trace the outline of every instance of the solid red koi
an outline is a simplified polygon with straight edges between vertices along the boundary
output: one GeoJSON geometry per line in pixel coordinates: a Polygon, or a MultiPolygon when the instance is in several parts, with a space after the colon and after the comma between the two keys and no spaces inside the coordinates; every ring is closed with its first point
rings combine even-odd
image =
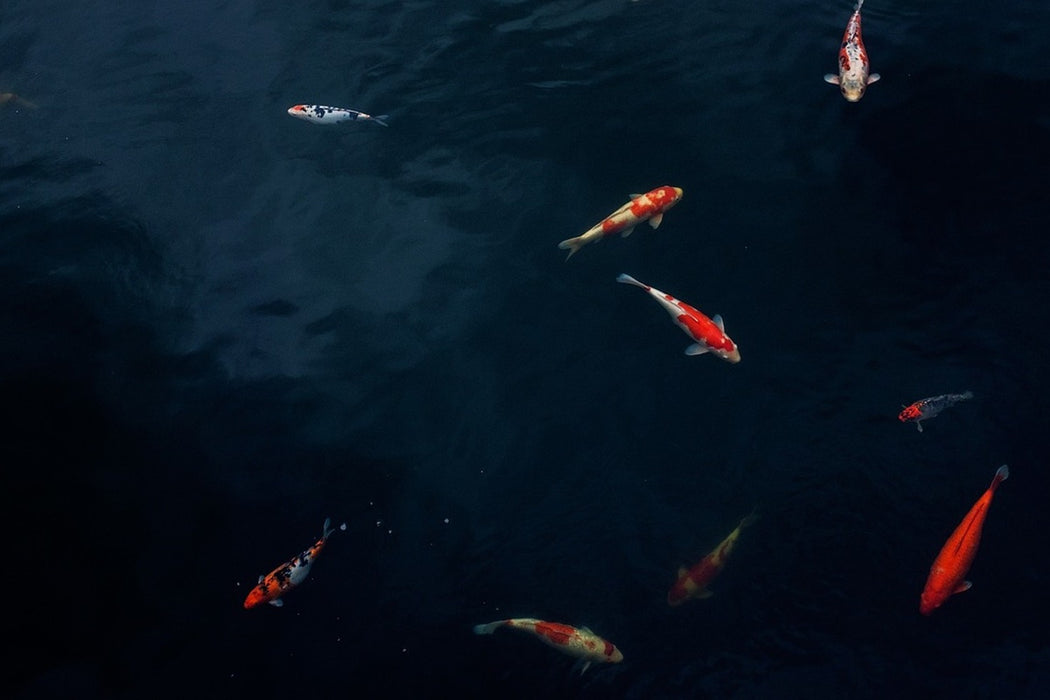
{"type": "Polygon", "coordinates": [[[970,510],[959,525],[953,532],[934,561],[920,599],[920,612],[924,615],[929,615],[946,601],[951,595],[971,589],[972,583],[965,579],[975,557],[978,549],[986,516],[998,485],[1010,475],[1007,465],[1002,465],[996,472],[991,484],[970,510]]]}

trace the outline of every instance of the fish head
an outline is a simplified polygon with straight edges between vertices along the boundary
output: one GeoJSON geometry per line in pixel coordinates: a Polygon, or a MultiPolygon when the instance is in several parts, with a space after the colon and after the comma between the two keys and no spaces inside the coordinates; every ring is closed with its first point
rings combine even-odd
{"type": "Polygon", "coordinates": [[[311,119],[316,117],[310,105],[301,104],[288,108],[287,113],[292,116],[303,119],[311,119]]]}
{"type": "Polygon", "coordinates": [[[243,605],[244,609],[251,609],[268,602],[268,597],[266,594],[266,590],[263,585],[258,585],[252,589],[246,598],[243,605]]]}
{"type": "Polygon", "coordinates": [[[843,96],[846,100],[852,103],[858,102],[864,96],[868,81],[864,78],[855,78],[846,76],[840,80],[840,89],[843,96]]]}
{"type": "Polygon", "coordinates": [[[618,663],[622,662],[624,657],[622,653],[615,645],[611,645],[612,647],[611,652],[606,656],[607,662],[612,663],[618,663]]]}
{"type": "Polygon", "coordinates": [[[653,204],[656,210],[661,212],[665,211],[673,206],[681,199],[684,191],[680,188],[666,185],[657,188],[647,193],[647,197],[653,204]]]}
{"type": "Polygon", "coordinates": [[[904,408],[899,414],[898,417],[901,422],[907,422],[921,418],[921,411],[918,406],[913,404],[904,408]]]}
{"type": "Polygon", "coordinates": [[[940,607],[942,600],[939,595],[937,597],[930,595],[926,590],[921,594],[920,601],[920,613],[925,616],[931,615],[933,611],[940,607]]]}
{"type": "Polygon", "coordinates": [[[732,350],[721,350],[720,357],[733,364],[740,363],[741,357],[738,347],[734,345],[732,350]]]}

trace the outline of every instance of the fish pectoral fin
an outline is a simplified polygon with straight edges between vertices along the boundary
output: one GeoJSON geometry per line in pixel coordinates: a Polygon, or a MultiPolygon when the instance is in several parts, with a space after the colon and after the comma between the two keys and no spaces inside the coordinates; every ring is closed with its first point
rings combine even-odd
{"type": "Polygon", "coordinates": [[[264,581],[264,575],[259,575],[257,583],[261,583],[260,584],[264,581]]]}
{"type": "Polygon", "coordinates": [[[661,223],[664,215],[660,213],[653,216],[649,219],[649,224],[653,229],[657,229],[661,223]]]}
{"type": "Polygon", "coordinates": [[[715,314],[711,319],[714,324],[724,333],[725,331],[723,318],[719,314],[715,314]]]}
{"type": "Polygon", "coordinates": [[[921,424],[921,421],[916,421],[916,425],[918,430],[920,433],[923,432],[923,428],[921,424]]]}
{"type": "Polygon", "coordinates": [[[622,232],[621,237],[626,238],[633,232],[634,228],[633,226],[628,228],[627,228],[622,232]]]}
{"type": "Polygon", "coordinates": [[[840,85],[840,80],[838,75],[829,73],[824,75],[824,79],[827,83],[835,85],[840,85]]]}
{"type": "Polygon", "coordinates": [[[688,571],[686,567],[682,566],[681,565],[678,569],[677,574],[678,578],[681,578],[687,575],[688,571]]]}
{"type": "Polygon", "coordinates": [[[279,598],[272,600],[269,603],[275,607],[282,607],[284,603],[283,604],[283,599],[279,598]]]}
{"type": "Polygon", "coordinates": [[[954,589],[953,594],[957,594],[969,590],[972,586],[972,582],[967,580],[962,582],[954,589]]]}
{"type": "Polygon", "coordinates": [[[688,346],[685,350],[685,354],[692,356],[697,355],[701,355],[709,352],[709,350],[706,346],[699,343],[695,343],[688,346]]]}
{"type": "Polygon", "coordinates": [[[881,79],[881,75],[877,73],[873,73],[868,76],[867,83],[869,85],[881,79]]]}

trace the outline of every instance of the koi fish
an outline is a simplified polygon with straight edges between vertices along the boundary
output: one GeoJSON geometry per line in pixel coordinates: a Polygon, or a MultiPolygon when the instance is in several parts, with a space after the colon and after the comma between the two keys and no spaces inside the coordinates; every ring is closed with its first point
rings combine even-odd
{"type": "Polygon", "coordinates": [[[698,355],[710,352],[714,355],[735,364],[741,360],[739,349],[724,331],[724,322],[719,314],[710,318],[695,308],[661,291],[643,283],[626,274],[620,274],[617,278],[618,282],[640,287],[648,292],[669,313],[676,324],[695,341],[684,350],[686,355],[698,355]]]}
{"type": "Polygon", "coordinates": [[[10,104],[16,106],[20,106],[29,109],[37,109],[37,105],[27,100],[12,92],[2,92],[0,95],[0,107],[10,104]]]}
{"type": "Polygon", "coordinates": [[[620,232],[622,237],[628,237],[638,224],[646,220],[653,229],[658,228],[663,218],[663,214],[681,199],[683,192],[681,188],[669,186],[662,186],[643,194],[629,194],[631,200],[580,236],[564,240],[558,244],[558,248],[570,251],[566,259],[571,258],[582,246],[620,232]]]}
{"type": "MultiPolygon", "coordinates": [[[[331,519],[327,518],[323,525],[323,533],[320,539],[310,547],[264,576],[260,575],[257,584],[249,593],[244,602],[244,609],[250,609],[267,602],[278,608],[283,605],[283,595],[304,581],[330,535],[334,531],[331,527],[331,519]]],[[[345,531],[347,526],[344,522],[338,529],[345,531]]]]}
{"type": "Polygon", "coordinates": [[[934,561],[920,599],[920,613],[928,616],[945,602],[950,596],[971,589],[972,583],[965,578],[977,552],[987,512],[996,489],[1001,482],[1008,478],[1009,472],[1007,465],[1002,465],[996,472],[989,487],[973,506],[949,538],[934,561]]]}
{"type": "Polygon", "coordinates": [[[300,104],[287,109],[289,115],[317,124],[327,125],[359,120],[372,121],[383,126],[388,126],[386,120],[390,115],[383,115],[373,116],[356,110],[320,105],[310,105],[300,104]]]}
{"type": "Polygon", "coordinates": [[[532,634],[548,645],[566,654],[577,658],[582,664],[581,675],[593,662],[604,663],[620,663],[623,659],[623,655],[615,645],[593,633],[587,627],[577,628],[560,623],[548,622],[531,618],[514,618],[473,626],[474,633],[480,635],[489,635],[499,628],[504,626],[525,631],[532,634]]]}
{"type": "Polygon", "coordinates": [[[901,422],[915,422],[919,432],[924,431],[920,421],[934,417],[947,408],[961,401],[973,398],[973,393],[968,390],[960,394],[947,394],[921,399],[903,408],[898,417],[901,422]]]}
{"type": "Polygon", "coordinates": [[[692,598],[703,599],[710,598],[714,594],[707,587],[722,571],[730,554],[733,550],[743,528],[756,520],[757,516],[752,514],[740,521],[738,525],[717,547],[691,568],[679,567],[677,579],[668,592],[667,601],[670,606],[677,606],[692,598]]]}
{"type": "Polygon", "coordinates": [[[845,30],[838,58],[839,66],[839,74],[825,74],[824,81],[839,86],[843,97],[850,102],[857,102],[864,96],[867,86],[879,80],[881,76],[877,73],[869,73],[870,69],[868,55],[862,38],[861,25],[861,10],[864,0],[859,0],[845,30]]]}

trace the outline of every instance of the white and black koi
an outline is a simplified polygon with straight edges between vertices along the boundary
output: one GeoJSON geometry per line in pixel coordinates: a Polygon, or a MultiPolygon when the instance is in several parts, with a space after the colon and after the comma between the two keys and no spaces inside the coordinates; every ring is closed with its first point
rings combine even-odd
{"type": "Polygon", "coordinates": [[[321,105],[314,105],[298,104],[286,110],[290,115],[312,123],[324,125],[336,124],[348,121],[372,121],[383,126],[388,126],[387,120],[389,115],[381,115],[373,116],[366,113],[351,109],[321,105]]]}

